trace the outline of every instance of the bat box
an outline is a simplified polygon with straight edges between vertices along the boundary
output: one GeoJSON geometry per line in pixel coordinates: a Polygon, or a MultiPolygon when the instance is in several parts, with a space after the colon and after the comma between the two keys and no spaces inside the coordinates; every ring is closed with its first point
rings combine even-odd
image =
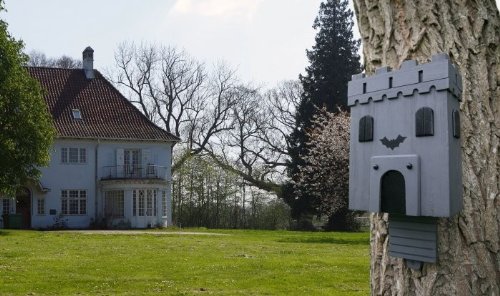
{"type": "Polygon", "coordinates": [[[351,108],[350,174],[349,187],[349,209],[375,212],[384,212],[410,216],[451,217],[462,209],[461,159],[459,103],[462,91],[461,76],[445,54],[433,55],[431,62],[419,65],[413,60],[405,61],[399,70],[392,71],[387,67],[377,69],[374,75],[367,77],[363,74],[354,75],[348,86],[348,104],[351,108]]]}

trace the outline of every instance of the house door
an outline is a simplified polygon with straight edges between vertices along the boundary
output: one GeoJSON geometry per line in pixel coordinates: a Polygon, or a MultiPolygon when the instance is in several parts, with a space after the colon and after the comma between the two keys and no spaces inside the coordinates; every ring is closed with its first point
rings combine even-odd
{"type": "Polygon", "coordinates": [[[133,149],[132,149],[126,149],[128,150],[124,150],[124,169],[125,177],[131,178],[140,177],[139,150],[133,149]]]}
{"type": "Polygon", "coordinates": [[[27,188],[23,187],[16,192],[16,213],[21,215],[22,219],[21,224],[22,222],[21,228],[28,229],[26,228],[31,228],[31,194],[30,192],[27,188]]]}
{"type": "Polygon", "coordinates": [[[381,201],[381,211],[388,213],[401,214],[406,215],[406,202],[405,181],[404,176],[399,172],[395,170],[390,170],[383,175],[381,181],[380,191],[381,201]]]}

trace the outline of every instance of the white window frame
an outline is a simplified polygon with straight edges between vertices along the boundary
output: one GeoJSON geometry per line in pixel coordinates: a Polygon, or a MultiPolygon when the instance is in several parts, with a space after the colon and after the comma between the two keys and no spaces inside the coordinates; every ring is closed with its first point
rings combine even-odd
{"type": "Polygon", "coordinates": [[[82,115],[80,110],[78,109],[72,109],[72,113],[73,119],[82,120],[82,115]]]}
{"type": "Polygon", "coordinates": [[[158,212],[157,205],[157,189],[133,189],[132,210],[132,215],[142,217],[156,217],[158,212]]]}
{"type": "Polygon", "coordinates": [[[79,149],[77,148],[68,148],[68,163],[73,164],[79,163],[79,149]]]}
{"type": "Polygon", "coordinates": [[[166,217],[168,216],[167,201],[166,191],[164,190],[161,191],[162,197],[162,217],[166,217]]]}
{"type": "Polygon", "coordinates": [[[138,204],[137,209],[138,211],[137,216],[145,216],[145,205],[146,201],[145,200],[145,190],[141,189],[143,190],[138,190],[138,204]]]}
{"type": "Polygon", "coordinates": [[[46,214],[45,207],[45,198],[37,198],[37,215],[44,215],[46,214]]]}
{"type": "Polygon", "coordinates": [[[137,177],[141,176],[141,161],[142,159],[141,154],[141,150],[139,149],[124,149],[124,160],[123,167],[125,175],[129,177],[137,177]]]}
{"type": "Polygon", "coordinates": [[[2,214],[13,214],[14,212],[13,207],[15,203],[14,203],[12,198],[2,198],[2,214]]]}
{"type": "Polygon", "coordinates": [[[77,189],[62,189],[61,192],[61,211],[62,215],[73,216],[82,216],[87,214],[87,190],[77,189]]]}
{"type": "Polygon", "coordinates": [[[86,164],[87,162],[87,149],[85,148],[69,147],[62,147],[61,150],[61,163],[66,164],[86,164]]]}

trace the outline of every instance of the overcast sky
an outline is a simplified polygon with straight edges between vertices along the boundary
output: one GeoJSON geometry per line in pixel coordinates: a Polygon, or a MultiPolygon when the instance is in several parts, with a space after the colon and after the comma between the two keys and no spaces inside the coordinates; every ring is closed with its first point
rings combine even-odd
{"type": "Polygon", "coordinates": [[[244,80],[273,86],[278,81],[289,79],[296,79],[308,64],[305,53],[314,43],[315,31],[311,28],[322,0],[150,0],[146,1],[128,0],[93,0],[79,1],[57,0],[5,0],[6,11],[1,16],[9,25],[9,31],[15,38],[24,40],[27,53],[33,49],[43,52],[49,57],[56,57],[66,55],[79,59],[84,48],[90,45],[94,50],[95,68],[104,70],[113,64],[114,52],[121,41],[150,42],[182,48],[196,58],[210,64],[221,60],[236,68],[239,76],[244,80]]]}

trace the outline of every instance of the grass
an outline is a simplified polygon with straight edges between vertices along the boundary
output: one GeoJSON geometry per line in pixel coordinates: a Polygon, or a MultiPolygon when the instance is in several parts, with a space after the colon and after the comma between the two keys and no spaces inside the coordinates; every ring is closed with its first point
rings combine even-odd
{"type": "Polygon", "coordinates": [[[85,234],[81,233],[1,230],[0,235],[0,295],[176,295],[369,295],[369,233],[342,233],[230,230],[203,231],[224,234],[219,236],[187,234],[183,235],[173,232],[158,231],[153,234],[126,235],[122,234],[85,234]]]}

